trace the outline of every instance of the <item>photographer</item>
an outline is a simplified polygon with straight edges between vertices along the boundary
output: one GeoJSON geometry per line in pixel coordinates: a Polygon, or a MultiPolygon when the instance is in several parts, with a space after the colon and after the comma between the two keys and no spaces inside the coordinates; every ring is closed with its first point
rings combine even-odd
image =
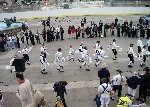
{"type": "MultiPolygon", "coordinates": [[[[118,96],[117,94],[118,97],[117,102],[121,96],[122,86],[122,84],[125,80],[124,76],[122,76],[123,71],[122,73],[122,71],[118,69],[119,70],[115,70],[117,71],[117,75],[114,76],[112,80],[112,84],[113,90],[115,93],[118,89],[118,96]]],[[[115,100],[113,99],[115,98],[111,97],[112,100],[115,100]]]]}

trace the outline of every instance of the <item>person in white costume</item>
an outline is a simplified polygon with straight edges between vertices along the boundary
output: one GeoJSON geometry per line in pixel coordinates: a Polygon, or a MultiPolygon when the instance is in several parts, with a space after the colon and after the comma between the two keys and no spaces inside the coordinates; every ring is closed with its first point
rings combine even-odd
{"type": "Polygon", "coordinates": [[[58,65],[58,66],[57,70],[61,72],[65,72],[63,70],[63,63],[65,60],[65,59],[62,55],[62,50],[63,49],[59,48],[55,55],[55,59],[54,63],[58,65]]]}
{"type": "Polygon", "coordinates": [[[40,61],[42,65],[41,67],[42,67],[41,73],[44,74],[48,73],[47,72],[47,66],[44,55],[44,52],[41,52],[40,59],[40,61]]]}
{"type": "Polygon", "coordinates": [[[44,44],[45,43],[42,43],[42,47],[40,49],[41,52],[43,52],[45,60],[45,61],[49,66],[49,64],[46,57],[48,57],[46,56],[50,54],[48,53],[44,44]]]}
{"type": "Polygon", "coordinates": [[[98,61],[98,55],[99,53],[98,52],[101,46],[100,45],[100,41],[97,41],[94,47],[95,49],[95,60],[98,61]]]}
{"type": "Polygon", "coordinates": [[[79,62],[83,62],[84,53],[83,55],[84,48],[84,45],[82,41],[79,47],[80,58],[79,60],[78,58],[79,62]]]}
{"type": "Polygon", "coordinates": [[[105,55],[104,57],[105,53],[105,52],[101,46],[100,49],[97,50],[97,58],[98,58],[96,63],[95,64],[96,67],[101,63],[105,62],[104,61],[105,55]]]}
{"type": "Polygon", "coordinates": [[[75,51],[72,47],[72,45],[70,45],[69,53],[68,60],[71,61],[71,59],[74,63],[74,59],[75,51]]]}
{"type": "Polygon", "coordinates": [[[85,45],[83,52],[83,62],[81,66],[79,67],[82,68],[82,66],[86,66],[86,71],[90,71],[89,66],[92,62],[92,60],[90,56],[87,51],[87,47],[85,45]]]}

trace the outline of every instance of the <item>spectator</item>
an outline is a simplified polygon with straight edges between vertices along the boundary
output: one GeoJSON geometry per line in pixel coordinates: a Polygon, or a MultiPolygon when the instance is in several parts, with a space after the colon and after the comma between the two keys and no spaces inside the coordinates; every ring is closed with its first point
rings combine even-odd
{"type": "Polygon", "coordinates": [[[1,89],[0,92],[0,107],[4,107],[4,100],[3,96],[1,92],[1,89]]]}
{"type": "Polygon", "coordinates": [[[37,91],[34,95],[34,101],[30,104],[26,106],[28,107],[49,107],[48,103],[45,99],[43,94],[39,91],[37,91]]]}
{"type": "Polygon", "coordinates": [[[108,70],[107,68],[106,70],[106,64],[104,62],[102,65],[102,70],[101,68],[98,72],[98,76],[100,79],[100,84],[102,84],[102,83],[101,79],[104,78],[108,79],[107,80],[108,83],[110,80],[110,74],[108,70]]]}
{"type": "Polygon", "coordinates": [[[19,72],[17,74],[16,72],[16,77],[19,83],[19,88],[16,92],[16,94],[17,98],[21,101],[22,107],[26,107],[27,105],[32,103],[34,101],[33,97],[33,93],[34,93],[32,85],[28,79],[25,79],[23,73],[19,72]]]}
{"type": "Polygon", "coordinates": [[[108,85],[108,82],[106,78],[103,78],[101,79],[102,83],[98,88],[98,94],[99,94],[101,98],[100,97],[101,105],[100,107],[105,107],[103,106],[108,107],[109,106],[110,98],[110,94],[112,93],[112,89],[110,85],[109,83],[108,85]]]}
{"type": "Polygon", "coordinates": [[[134,99],[136,93],[136,89],[139,83],[139,79],[138,74],[135,70],[134,74],[135,75],[129,78],[127,78],[128,90],[128,94],[130,94],[134,97],[131,99],[134,99]]]}

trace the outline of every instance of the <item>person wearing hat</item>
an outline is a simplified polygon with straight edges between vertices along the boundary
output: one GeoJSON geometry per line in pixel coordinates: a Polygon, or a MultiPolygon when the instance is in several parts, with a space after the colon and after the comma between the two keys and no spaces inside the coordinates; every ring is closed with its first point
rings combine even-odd
{"type": "Polygon", "coordinates": [[[128,53],[128,56],[130,60],[128,64],[129,69],[130,68],[134,66],[131,65],[134,64],[134,57],[136,56],[133,50],[133,44],[130,44],[130,46],[127,53],[128,53]]]}
{"type": "Polygon", "coordinates": [[[131,94],[127,94],[123,97],[120,97],[119,101],[117,105],[117,107],[134,107],[132,100],[132,96],[133,97],[131,94]]]}
{"type": "Polygon", "coordinates": [[[36,91],[36,93],[34,95],[34,101],[30,104],[25,107],[49,107],[48,103],[45,99],[43,93],[39,92],[41,91],[36,91]]]}
{"type": "Polygon", "coordinates": [[[133,76],[132,76],[128,78],[127,77],[128,90],[128,94],[130,94],[134,97],[131,99],[134,99],[136,92],[137,87],[139,83],[139,80],[138,73],[135,71],[133,76]]]}
{"type": "Polygon", "coordinates": [[[102,84],[102,78],[106,78],[108,83],[110,80],[110,73],[108,69],[106,68],[106,64],[104,63],[100,66],[102,67],[98,72],[98,76],[100,79],[100,84],[102,84]]]}
{"type": "MultiPolygon", "coordinates": [[[[125,80],[124,76],[122,76],[123,71],[122,73],[122,71],[118,69],[117,71],[116,69],[117,75],[114,76],[112,80],[112,84],[113,90],[115,93],[118,89],[118,96],[117,94],[118,98],[117,100],[121,97],[122,85],[123,82],[125,82],[125,80]]],[[[115,100],[113,99],[115,98],[111,97],[112,100],[115,100]]]]}
{"type": "Polygon", "coordinates": [[[101,82],[102,80],[102,84],[98,87],[98,94],[101,98],[100,97],[101,105],[100,107],[105,107],[103,106],[108,107],[109,105],[110,99],[110,95],[112,91],[112,89],[110,85],[109,83],[108,85],[108,82],[106,78],[102,78],[101,82]]]}

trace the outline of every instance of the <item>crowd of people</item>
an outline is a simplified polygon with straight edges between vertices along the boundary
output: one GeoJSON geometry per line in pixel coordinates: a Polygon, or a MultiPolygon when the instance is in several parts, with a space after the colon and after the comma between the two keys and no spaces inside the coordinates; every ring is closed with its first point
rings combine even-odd
{"type": "MultiPolygon", "coordinates": [[[[97,41],[94,48],[95,48],[94,56],[95,60],[95,64],[96,68],[100,63],[103,67],[98,72],[98,76],[100,79],[100,85],[98,88],[98,93],[94,99],[97,103],[98,107],[108,107],[110,100],[114,100],[114,94],[118,89],[118,97],[117,99],[118,103],[117,107],[134,107],[133,101],[134,101],[137,88],[139,84],[139,96],[137,100],[140,100],[143,105],[146,101],[146,97],[150,90],[150,85],[148,82],[150,79],[149,67],[145,67],[144,71],[146,71],[146,73],[142,75],[137,73],[135,70],[134,76],[124,78],[122,70],[116,70],[117,73],[111,80],[109,71],[106,67],[104,59],[108,57],[99,41],[97,41]],[[122,92],[122,83],[126,81],[128,86],[128,91],[126,96],[122,98],[121,90],[122,92]]],[[[110,29],[111,36],[115,36],[115,30],[119,38],[121,36],[136,37],[140,39],[137,41],[138,53],[137,55],[133,50],[133,44],[130,44],[129,48],[127,52],[128,56],[130,60],[127,67],[133,67],[135,57],[138,57],[141,62],[140,66],[143,67],[145,66],[146,58],[149,54],[150,50],[150,34],[149,23],[144,21],[141,17],[139,20],[139,24],[135,25],[132,21],[129,24],[126,20],[121,26],[116,17],[115,21],[112,23],[107,23],[103,25],[103,23],[100,19],[99,25],[98,25],[91,21],[91,26],[86,26],[87,21],[86,16],[81,22],[81,26],[76,27],[72,25],[68,29],[68,36],[72,38],[78,39],[81,37],[85,38],[86,37],[90,38],[101,37],[108,37],[108,32],[110,29]],[[146,44],[147,46],[143,45],[142,38],[146,38],[149,39],[146,44]],[[148,50],[146,49],[148,45],[148,50]]],[[[20,44],[19,39],[21,39],[22,43],[25,43],[24,38],[25,36],[27,45],[28,45],[30,40],[31,45],[35,45],[35,40],[36,38],[37,44],[41,44],[41,39],[40,35],[42,35],[44,41],[51,42],[59,39],[64,40],[63,36],[65,32],[64,31],[63,27],[59,25],[55,29],[51,24],[51,19],[49,18],[46,20],[42,20],[42,24],[44,28],[41,34],[38,30],[35,34],[26,26],[28,24],[23,24],[22,29],[20,33],[20,37],[17,36],[17,32],[14,31],[10,33],[6,33],[0,32],[0,48],[2,52],[8,49],[20,48],[20,44]]],[[[16,73],[16,77],[19,82],[19,88],[16,92],[16,96],[21,100],[22,107],[49,107],[49,106],[43,95],[40,91],[34,91],[32,85],[28,79],[25,79],[22,73],[16,73]]],[[[88,48],[82,41],[78,50],[74,50],[72,45],[70,45],[67,60],[75,62],[74,54],[80,54],[80,58],[77,60],[81,63],[79,67],[82,68],[86,65],[86,71],[90,71],[90,65],[92,62],[92,58],[88,52],[88,48]]],[[[67,94],[65,86],[68,84],[63,82],[62,82],[57,85],[61,85],[59,89],[56,92],[54,86],[54,90],[57,94],[57,99],[55,107],[63,107],[61,106],[67,107],[64,96],[64,92],[67,94]]],[[[46,75],[47,71],[47,65],[49,65],[45,55],[49,55],[43,42],[40,51],[41,55],[40,56],[40,63],[42,64],[42,68],[41,73],[46,75]]],[[[62,53],[62,49],[60,47],[55,55],[55,59],[54,63],[58,65],[57,71],[64,72],[63,67],[64,69],[63,63],[65,60],[62,53]]],[[[113,41],[109,44],[108,49],[112,48],[111,49],[114,56],[113,60],[117,60],[117,52],[118,48],[121,52],[121,47],[116,44],[116,40],[114,38],[113,41]]],[[[22,50],[17,52],[23,53],[26,64],[30,65],[29,61],[30,61],[28,53],[32,50],[32,47],[28,49],[26,45],[22,50]]],[[[14,67],[13,62],[18,55],[14,55],[16,56],[10,61],[10,65],[14,67]]]]}

